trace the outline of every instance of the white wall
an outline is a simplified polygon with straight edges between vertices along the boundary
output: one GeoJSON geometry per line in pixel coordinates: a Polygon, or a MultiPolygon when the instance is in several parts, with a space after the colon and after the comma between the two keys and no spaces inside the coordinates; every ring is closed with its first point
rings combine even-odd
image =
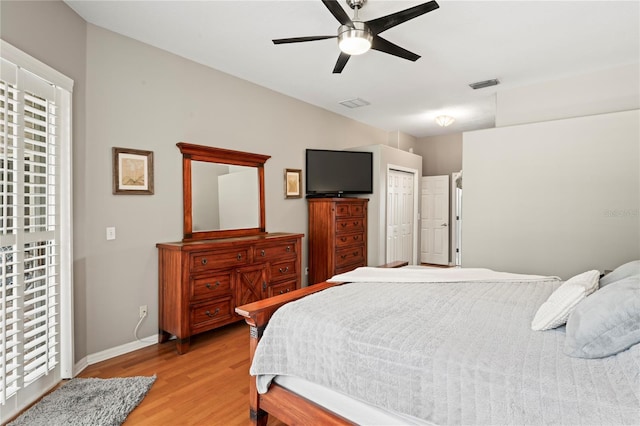
{"type": "MultiPolygon", "coordinates": [[[[404,170],[416,170],[418,181],[422,175],[422,158],[418,155],[385,145],[373,145],[354,148],[350,150],[367,151],[373,153],[374,172],[373,193],[364,197],[369,198],[368,209],[368,234],[367,238],[368,248],[368,263],[371,267],[386,263],[386,201],[387,171],[389,167],[394,167],[404,170]]],[[[419,231],[415,231],[417,240],[417,246],[414,250],[419,250],[419,231]]],[[[416,205],[419,210],[419,185],[417,191],[416,205]]]]}
{"type": "Polygon", "coordinates": [[[640,64],[635,63],[589,73],[582,75],[559,79],[506,90],[498,90],[497,96],[496,127],[574,117],[610,112],[631,110],[640,108],[640,64]]]}
{"type": "Polygon", "coordinates": [[[515,272],[558,275],[565,279],[589,269],[611,269],[627,261],[640,258],[640,111],[634,110],[464,133],[463,150],[463,167],[462,262],[464,267],[484,267],[515,272]]]}

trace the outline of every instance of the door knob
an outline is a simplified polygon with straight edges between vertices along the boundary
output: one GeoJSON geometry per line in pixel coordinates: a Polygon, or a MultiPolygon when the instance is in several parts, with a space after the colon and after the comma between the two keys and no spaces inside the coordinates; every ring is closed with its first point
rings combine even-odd
{"type": "Polygon", "coordinates": [[[445,227],[449,226],[448,225],[447,223],[444,223],[440,226],[445,227]]]}

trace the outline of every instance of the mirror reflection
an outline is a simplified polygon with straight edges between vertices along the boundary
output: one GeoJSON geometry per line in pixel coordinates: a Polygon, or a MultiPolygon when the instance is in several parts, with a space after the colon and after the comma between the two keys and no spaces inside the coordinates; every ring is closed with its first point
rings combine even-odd
{"type": "Polygon", "coordinates": [[[240,166],[198,161],[191,161],[192,193],[192,226],[194,232],[203,231],[259,228],[260,212],[260,199],[258,169],[254,167],[240,166]]]}

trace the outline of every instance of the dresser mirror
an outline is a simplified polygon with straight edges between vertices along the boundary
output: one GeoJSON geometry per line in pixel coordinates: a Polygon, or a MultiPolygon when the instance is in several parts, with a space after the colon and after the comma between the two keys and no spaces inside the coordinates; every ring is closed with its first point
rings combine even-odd
{"type": "Polygon", "coordinates": [[[244,236],[257,235],[265,232],[264,171],[264,164],[271,156],[191,144],[180,141],[177,145],[183,156],[183,206],[184,222],[183,241],[187,241],[244,236]]]}

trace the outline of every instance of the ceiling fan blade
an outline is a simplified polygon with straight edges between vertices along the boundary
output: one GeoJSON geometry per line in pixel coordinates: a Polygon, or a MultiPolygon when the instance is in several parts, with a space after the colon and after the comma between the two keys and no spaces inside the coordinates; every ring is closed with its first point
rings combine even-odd
{"type": "Polygon", "coordinates": [[[280,39],[276,39],[272,40],[274,44],[278,45],[279,44],[293,43],[313,41],[320,40],[328,39],[338,37],[335,35],[328,35],[326,36],[314,36],[300,37],[280,39]]]}
{"type": "Polygon", "coordinates": [[[404,22],[439,8],[439,6],[435,0],[433,0],[426,3],[413,7],[379,18],[368,21],[366,23],[374,34],[378,34],[404,22]]]}
{"type": "Polygon", "coordinates": [[[373,49],[415,62],[415,61],[421,57],[421,56],[407,50],[377,35],[373,37],[372,44],[371,48],[373,49]]]}
{"type": "Polygon", "coordinates": [[[350,57],[350,55],[343,52],[341,52],[339,57],[333,70],[333,73],[341,73],[344,68],[350,57]]]}
{"type": "Polygon", "coordinates": [[[339,4],[337,0],[322,0],[323,3],[336,19],[343,25],[348,25],[353,27],[353,23],[343,8],[339,4]]]}

